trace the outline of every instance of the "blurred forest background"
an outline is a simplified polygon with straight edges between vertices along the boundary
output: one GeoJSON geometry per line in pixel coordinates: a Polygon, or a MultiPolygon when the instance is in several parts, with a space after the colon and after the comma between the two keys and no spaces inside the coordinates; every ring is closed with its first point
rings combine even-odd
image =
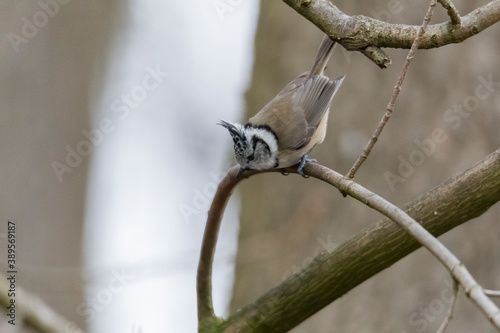
{"type": "MultiPolygon", "coordinates": [[[[0,264],[4,272],[6,220],[17,221],[20,271],[18,285],[37,295],[57,311],[82,327],[91,326],[93,332],[125,332],[90,323],[77,309],[83,304],[89,275],[82,252],[90,177],[95,177],[90,158],[83,158],[63,182],[57,182],[51,162],[65,160],[66,146],[75,147],[82,139],[82,129],[93,127],[100,118],[93,113],[108,67],[114,66],[108,56],[132,26],[141,26],[154,14],[155,8],[127,21],[124,12],[134,10],[130,3],[111,0],[95,2],[59,1],[63,15],[56,15],[15,52],[7,33],[19,33],[23,18],[41,10],[36,2],[8,0],[0,3],[0,264]]],[[[152,141],[179,145],[196,157],[191,159],[171,153],[169,145],[154,152],[167,156],[157,168],[171,179],[158,178],[155,186],[167,188],[175,199],[158,198],[158,205],[177,207],[193,197],[193,190],[214,179],[206,170],[223,170],[226,165],[234,163],[231,138],[214,124],[220,119],[243,121],[256,113],[292,79],[309,69],[324,34],[281,1],[260,1],[251,80],[245,98],[245,114],[237,115],[239,103],[221,106],[228,84],[246,92],[245,82],[224,81],[220,78],[244,75],[231,69],[233,64],[217,52],[239,48],[233,41],[213,42],[202,22],[187,32],[183,20],[208,12],[212,21],[220,19],[210,0],[201,7],[190,6],[183,16],[160,14],[152,24],[163,34],[178,36],[177,46],[147,43],[134,46],[138,53],[164,47],[149,64],[159,63],[166,49],[173,62],[167,67],[173,79],[153,93],[157,95],[175,94],[183,116],[173,113],[174,107],[153,106],[156,111],[144,124],[146,131],[128,137],[130,141],[142,143],[144,134],[152,140],[137,150],[148,153],[152,141]],[[197,81],[179,81],[181,65],[187,65],[197,81]],[[198,61],[215,54],[226,66],[198,61]],[[198,72],[212,66],[217,73],[201,77],[198,72]],[[182,42],[189,39],[202,43],[203,49],[182,42]],[[175,129],[189,138],[167,137],[175,129]],[[191,91],[198,85],[207,92],[192,96],[191,91]],[[197,53],[185,59],[178,50],[197,53]],[[173,24],[165,29],[161,16],[173,24]]],[[[448,116],[458,116],[455,107],[469,102],[485,79],[500,83],[500,27],[499,23],[460,44],[418,51],[404,83],[394,113],[367,161],[356,175],[355,181],[399,206],[435,186],[453,174],[463,170],[500,147],[500,87],[496,87],[468,113],[451,123],[448,116]],[[431,139],[434,128],[443,129],[447,139],[439,144],[401,182],[390,185],[386,178],[388,172],[398,175],[399,164],[421,149],[416,143],[431,139]]],[[[230,311],[235,311],[283,281],[288,275],[306,266],[318,252],[336,246],[364,227],[380,219],[380,215],[322,183],[293,175],[263,174],[242,183],[237,196],[241,206],[238,245],[217,248],[224,264],[236,266],[230,311]]],[[[353,290],[293,330],[298,332],[434,332],[445,315],[450,287],[449,274],[428,252],[419,250],[353,290]]],[[[359,53],[348,52],[338,45],[327,68],[328,76],[348,75],[333,101],[326,141],[315,149],[310,157],[345,175],[362,150],[383,115],[408,50],[386,49],[393,65],[383,71],[359,53]]],[[[148,315],[168,322],[163,305],[149,304],[149,300],[169,292],[161,281],[167,274],[187,273],[186,286],[180,287],[168,314],[181,319],[188,311],[178,304],[181,298],[189,299],[190,332],[195,324],[194,275],[205,215],[196,216],[189,225],[178,212],[175,218],[158,218],[157,226],[137,218],[137,224],[117,222],[96,230],[121,240],[123,248],[92,247],[88,234],[86,251],[108,259],[106,251],[133,257],[147,243],[163,246],[177,242],[192,248],[167,255],[183,258],[162,266],[163,257],[148,253],[133,259],[143,265],[127,271],[134,276],[142,306],[151,305],[148,315]],[[153,276],[159,282],[146,292],[141,283],[153,276]]],[[[440,240],[460,258],[481,285],[490,289],[500,289],[500,204],[482,216],[442,236],[440,240]]],[[[347,15],[361,14],[392,23],[421,25],[428,3],[412,0],[333,1],[347,15]]],[[[449,332],[494,332],[488,321],[462,293],[449,332]]],[[[129,301],[128,314],[114,306],[125,299],[125,293],[119,295],[97,316],[109,318],[108,307],[118,321],[143,323],[142,333],[157,332],[136,318],[138,301],[129,301]]],[[[235,1],[216,31],[222,36],[251,3],[235,1]]],[[[228,238],[237,235],[236,202],[223,222],[221,232],[232,231],[228,238]]],[[[489,1],[455,0],[455,4],[462,16],[489,1]]],[[[232,281],[215,276],[214,293],[229,293],[232,281]]],[[[12,327],[1,319],[0,332],[34,332],[31,328],[12,327]]],[[[438,6],[431,24],[447,21],[446,11],[438,6]]],[[[231,296],[216,296],[216,314],[228,313],[217,301],[231,296]]],[[[101,103],[108,103],[128,88],[119,88],[101,103]]],[[[126,188],[120,192],[135,193],[136,188],[126,188]]],[[[95,178],[106,187],[114,184],[95,178]]],[[[105,211],[107,202],[94,209],[105,211]]],[[[118,84],[122,78],[110,77],[118,84]]]]}

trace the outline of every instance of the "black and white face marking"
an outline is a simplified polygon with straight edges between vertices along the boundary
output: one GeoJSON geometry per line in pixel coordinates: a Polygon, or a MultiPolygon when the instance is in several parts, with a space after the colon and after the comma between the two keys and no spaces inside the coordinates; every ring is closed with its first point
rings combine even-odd
{"type": "Polygon", "coordinates": [[[278,166],[279,162],[277,157],[278,153],[278,142],[275,133],[267,126],[259,126],[255,127],[248,124],[244,126],[239,124],[222,121],[218,124],[228,129],[233,139],[236,162],[244,169],[251,170],[261,170],[274,168],[278,166]]]}

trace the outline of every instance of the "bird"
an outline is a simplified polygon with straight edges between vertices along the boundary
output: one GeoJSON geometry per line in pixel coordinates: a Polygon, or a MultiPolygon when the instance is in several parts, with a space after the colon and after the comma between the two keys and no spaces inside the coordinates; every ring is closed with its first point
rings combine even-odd
{"type": "Polygon", "coordinates": [[[303,171],[305,163],[317,161],[308,159],[308,155],[315,146],[323,142],[325,138],[330,105],[334,96],[345,78],[345,74],[332,80],[323,73],[336,43],[329,36],[325,35],[318,50],[311,70],[299,75],[287,85],[267,104],[244,124],[235,123],[222,120],[217,124],[227,129],[233,140],[235,158],[240,167],[238,177],[248,170],[254,170],[281,169],[284,175],[283,169],[298,164],[297,171],[301,176],[307,178],[303,171]]]}

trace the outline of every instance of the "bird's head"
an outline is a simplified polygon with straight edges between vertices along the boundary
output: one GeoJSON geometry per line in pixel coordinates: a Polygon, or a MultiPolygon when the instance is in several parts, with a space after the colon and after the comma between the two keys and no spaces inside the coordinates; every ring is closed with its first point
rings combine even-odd
{"type": "Polygon", "coordinates": [[[235,155],[236,160],[243,170],[262,170],[274,168],[279,165],[278,157],[278,141],[274,132],[267,126],[253,126],[249,124],[244,126],[239,124],[221,121],[217,124],[226,128],[229,132],[233,139],[235,155]]]}

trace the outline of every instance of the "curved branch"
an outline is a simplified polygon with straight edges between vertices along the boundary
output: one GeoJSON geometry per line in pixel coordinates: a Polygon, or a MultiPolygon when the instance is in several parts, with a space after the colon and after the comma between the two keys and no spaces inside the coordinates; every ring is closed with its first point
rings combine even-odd
{"type": "MultiPolygon", "coordinates": [[[[287,4],[348,50],[362,50],[369,46],[392,48],[410,48],[417,34],[419,26],[386,23],[372,18],[360,15],[350,16],[346,15],[328,0],[282,0],[287,4]]],[[[481,7],[476,9],[467,15],[462,17],[460,25],[447,22],[428,26],[426,33],[421,39],[419,49],[435,48],[454,43],[459,43],[473,36],[500,21],[500,0],[494,0],[481,7]]]]}
{"type": "Polygon", "coordinates": [[[218,187],[208,214],[200,254],[197,273],[197,298],[199,331],[203,331],[203,327],[210,327],[220,320],[215,315],[213,307],[212,294],[212,267],[221,221],[229,199],[235,187],[241,179],[237,177],[240,167],[236,166],[229,170],[227,174],[221,181],[218,187]]]}
{"type": "MultiPolygon", "coordinates": [[[[409,234],[404,230],[388,218],[366,228],[331,252],[324,252],[317,256],[305,270],[292,276],[251,304],[243,308],[224,322],[217,322],[218,331],[280,332],[289,330],[364,281],[420,247],[419,243],[409,234]]],[[[496,202],[500,201],[500,150],[499,149],[468,170],[452,177],[437,187],[406,205],[403,210],[436,237],[465,222],[484,213],[496,202]]],[[[500,327],[500,316],[495,305],[484,294],[482,289],[472,278],[458,261],[453,260],[444,265],[452,269],[452,273],[465,287],[465,292],[485,312],[496,327],[500,327]]],[[[372,207],[379,205],[374,198],[378,197],[359,185],[324,167],[314,164],[306,164],[305,171],[310,175],[335,184],[343,191],[350,194],[372,207]],[[363,194],[359,190],[368,192],[363,194]]],[[[391,218],[399,219],[401,211],[392,207],[388,212],[391,218]]],[[[247,177],[260,172],[245,173],[247,177]]],[[[297,171],[290,167],[289,172],[297,171]]]]}

